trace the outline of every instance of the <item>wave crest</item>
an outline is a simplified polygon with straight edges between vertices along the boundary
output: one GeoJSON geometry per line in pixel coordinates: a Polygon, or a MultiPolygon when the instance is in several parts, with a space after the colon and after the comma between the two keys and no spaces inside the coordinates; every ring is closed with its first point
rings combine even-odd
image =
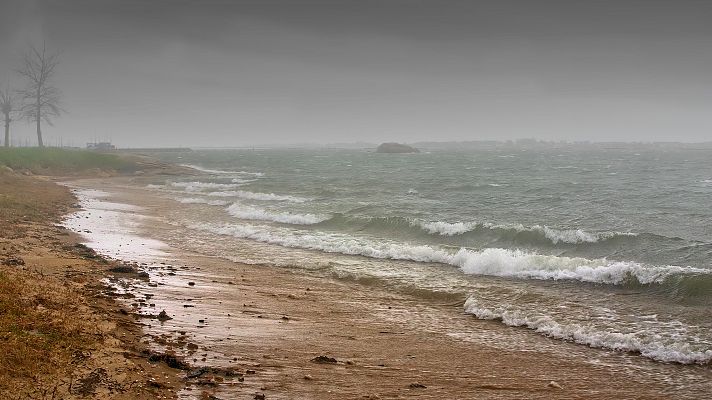
{"type": "Polygon", "coordinates": [[[202,198],[197,198],[194,197],[190,198],[176,198],[175,200],[181,203],[186,204],[205,204],[215,206],[223,206],[228,204],[228,201],[218,200],[213,200],[202,198]]]}
{"type": "Polygon", "coordinates": [[[236,188],[242,186],[242,184],[236,183],[227,184],[223,183],[203,182],[193,181],[195,182],[171,182],[170,186],[181,188],[188,192],[197,192],[206,190],[211,189],[229,189],[236,188]]]}
{"type": "Polygon", "coordinates": [[[688,364],[708,364],[712,359],[712,350],[697,349],[688,343],[682,342],[662,343],[660,339],[641,337],[634,333],[627,333],[600,331],[591,326],[583,326],[579,324],[561,324],[550,317],[545,315],[529,315],[521,311],[511,310],[504,307],[488,308],[480,305],[474,297],[469,297],[464,306],[465,312],[473,315],[479,319],[498,320],[509,326],[525,327],[533,330],[545,336],[586,345],[592,347],[639,353],[644,356],[658,361],[688,364]]]}
{"type": "Polygon", "coordinates": [[[443,236],[451,236],[460,235],[479,230],[484,230],[501,231],[512,234],[533,234],[540,235],[549,241],[554,244],[565,243],[569,244],[596,243],[600,241],[623,236],[637,236],[637,233],[623,232],[606,232],[592,233],[579,229],[557,229],[542,225],[526,226],[522,224],[503,224],[468,222],[460,222],[452,223],[440,221],[429,222],[423,221],[416,221],[411,224],[416,225],[429,234],[437,234],[443,236]]]}
{"type": "MultiPolygon", "coordinates": [[[[460,268],[463,273],[527,279],[552,280],[575,280],[585,282],[618,285],[630,283],[649,284],[661,283],[671,276],[688,275],[711,275],[712,270],[690,267],[648,265],[630,261],[610,261],[603,259],[593,260],[558,256],[544,255],[517,250],[490,248],[478,251],[462,248],[455,252],[426,245],[417,245],[364,238],[343,234],[283,229],[277,230],[266,227],[239,225],[200,225],[195,228],[221,234],[288,247],[314,250],[375,258],[447,264],[460,268]]],[[[228,206],[229,212],[239,218],[297,224],[313,224],[325,220],[326,216],[287,214],[279,214],[240,205],[228,206]]]]}
{"type": "Polygon", "coordinates": [[[220,170],[204,168],[196,165],[190,164],[179,164],[181,166],[193,169],[202,172],[210,174],[227,175],[245,175],[262,176],[265,174],[260,172],[236,171],[220,170]]]}
{"type": "Polygon", "coordinates": [[[241,204],[235,203],[226,208],[229,214],[237,218],[249,220],[258,220],[275,222],[288,224],[307,225],[317,224],[330,218],[328,215],[308,214],[296,214],[285,212],[276,212],[241,204]]]}
{"type": "Polygon", "coordinates": [[[235,190],[233,191],[219,191],[206,193],[208,196],[217,197],[234,197],[248,200],[271,201],[284,201],[296,203],[303,203],[309,201],[310,199],[288,195],[280,195],[272,193],[267,193],[253,192],[241,190],[235,190]]]}

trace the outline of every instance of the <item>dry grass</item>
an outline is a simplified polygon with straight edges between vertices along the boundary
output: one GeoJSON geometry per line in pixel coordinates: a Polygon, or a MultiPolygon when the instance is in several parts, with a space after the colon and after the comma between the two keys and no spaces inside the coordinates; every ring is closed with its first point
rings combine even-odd
{"type": "Polygon", "coordinates": [[[128,400],[150,398],[172,398],[182,382],[168,366],[150,365],[142,354],[141,331],[130,316],[126,315],[111,298],[104,298],[101,281],[107,267],[98,257],[86,257],[86,251],[76,246],[77,238],[54,226],[76,201],[67,188],[37,177],[29,177],[0,168],[0,400],[41,399],[80,399],[84,398],[128,400]]]}
{"type": "Polygon", "coordinates": [[[31,222],[55,221],[66,211],[68,206],[74,201],[65,188],[50,182],[37,179],[30,179],[20,175],[0,172],[0,237],[14,233],[21,229],[22,223],[31,222]]]}
{"type": "Polygon", "coordinates": [[[0,357],[0,393],[12,391],[16,392],[24,386],[40,386],[49,387],[45,381],[49,379],[56,380],[58,371],[65,372],[68,379],[71,372],[70,367],[75,359],[80,358],[83,351],[95,344],[95,338],[90,335],[91,330],[83,320],[75,318],[82,300],[80,296],[54,279],[25,271],[16,271],[9,267],[1,267],[0,272],[0,347],[3,351],[0,357]]]}
{"type": "MultiPolygon", "coordinates": [[[[57,378],[66,375],[68,383],[72,363],[76,356],[94,342],[83,320],[77,317],[77,308],[82,302],[82,297],[58,279],[13,266],[0,266],[0,393],[31,393],[35,387],[49,388],[61,384],[57,378]]],[[[13,240],[22,239],[32,224],[55,222],[74,200],[66,189],[49,182],[9,173],[0,173],[0,261],[5,257],[16,255],[13,240]]],[[[39,398],[52,398],[42,394],[39,398]]]]}

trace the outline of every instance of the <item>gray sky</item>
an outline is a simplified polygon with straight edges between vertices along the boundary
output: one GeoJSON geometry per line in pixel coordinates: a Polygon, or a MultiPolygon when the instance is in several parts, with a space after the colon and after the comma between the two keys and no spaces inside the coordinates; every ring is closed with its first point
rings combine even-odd
{"type": "MultiPolygon", "coordinates": [[[[561,140],[636,140],[712,141],[712,1],[668,0],[457,1],[437,0],[274,1],[60,0],[0,0],[0,82],[20,85],[14,72],[27,45],[45,42],[49,49],[62,51],[56,84],[63,92],[67,114],[45,129],[48,143],[58,139],[80,145],[93,138],[110,139],[122,146],[237,146],[267,143],[508,139],[526,137],[561,140]]],[[[34,137],[31,126],[18,122],[14,133],[22,139],[34,137]]]]}

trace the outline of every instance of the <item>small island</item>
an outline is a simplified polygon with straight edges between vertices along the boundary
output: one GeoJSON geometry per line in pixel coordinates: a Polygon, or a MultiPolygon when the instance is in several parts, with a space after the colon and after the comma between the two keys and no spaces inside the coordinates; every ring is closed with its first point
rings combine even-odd
{"type": "Polygon", "coordinates": [[[418,149],[408,145],[391,142],[389,143],[383,143],[376,148],[376,153],[417,153],[421,152],[418,149]]]}

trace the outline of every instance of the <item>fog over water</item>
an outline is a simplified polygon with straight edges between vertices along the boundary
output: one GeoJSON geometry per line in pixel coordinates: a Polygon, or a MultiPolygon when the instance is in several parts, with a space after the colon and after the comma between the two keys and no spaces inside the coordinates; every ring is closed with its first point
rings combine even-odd
{"type": "MultiPolygon", "coordinates": [[[[712,2],[700,1],[356,1],[144,1],[72,0],[58,1],[0,0],[0,84],[22,85],[14,72],[29,44],[46,44],[49,50],[62,52],[55,83],[61,89],[67,114],[45,129],[47,142],[80,145],[94,139],[111,139],[120,146],[248,146],[268,144],[451,140],[501,140],[529,137],[550,140],[656,141],[706,141],[711,139],[712,79],[712,2]]],[[[32,140],[32,127],[24,123],[14,124],[16,138],[32,140]]]]}

